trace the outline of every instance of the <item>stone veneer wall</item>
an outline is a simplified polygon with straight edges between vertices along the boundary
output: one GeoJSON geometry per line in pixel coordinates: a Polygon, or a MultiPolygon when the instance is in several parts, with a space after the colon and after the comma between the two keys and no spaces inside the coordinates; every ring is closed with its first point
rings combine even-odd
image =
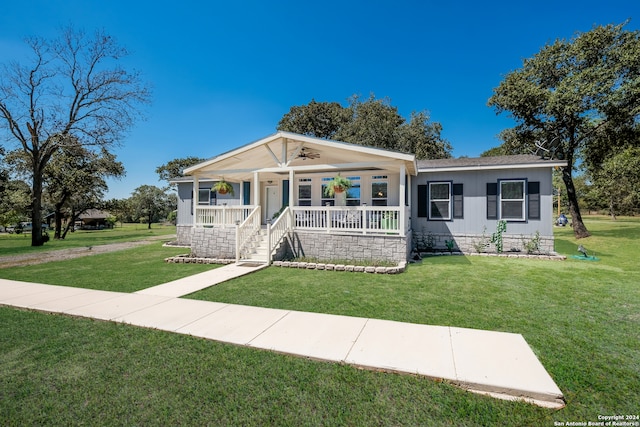
{"type": "Polygon", "coordinates": [[[192,233],[193,225],[176,225],[177,241],[178,244],[184,246],[191,246],[192,233]]]}
{"type": "Polygon", "coordinates": [[[287,245],[290,257],[305,257],[316,258],[320,260],[342,260],[349,261],[384,260],[398,263],[406,261],[411,250],[411,235],[404,237],[397,236],[365,235],[331,234],[296,231],[289,237],[287,245]]]}
{"type": "Polygon", "coordinates": [[[235,259],[236,255],[236,249],[235,244],[236,236],[236,232],[235,228],[207,228],[197,227],[193,229],[191,241],[191,253],[193,257],[214,258],[230,258],[235,259]]]}
{"type": "MultiPolygon", "coordinates": [[[[454,250],[456,250],[467,253],[473,253],[477,251],[474,245],[482,241],[483,234],[465,234],[457,235],[430,233],[434,240],[434,250],[448,251],[445,241],[453,239],[455,242],[454,250]]],[[[534,236],[527,236],[503,234],[503,252],[520,251],[524,251],[523,239],[529,242],[534,236]]],[[[555,253],[554,241],[554,237],[540,236],[540,253],[555,253]]],[[[486,252],[495,252],[495,245],[491,244],[487,247],[486,252]]],[[[484,234],[486,242],[490,242],[491,234],[484,234]]],[[[414,241],[420,239],[416,236],[414,236],[414,241]]]]}

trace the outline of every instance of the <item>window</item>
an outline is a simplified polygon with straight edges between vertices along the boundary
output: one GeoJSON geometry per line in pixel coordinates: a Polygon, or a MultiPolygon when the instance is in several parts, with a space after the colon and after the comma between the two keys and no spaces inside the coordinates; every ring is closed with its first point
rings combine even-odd
{"type": "Polygon", "coordinates": [[[429,220],[451,220],[451,182],[433,182],[429,184],[429,220]]]}
{"type": "Polygon", "coordinates": [[[328,203],[331,207],[335,205],[335,194],[334,197],[328,197],[326,194],[326,190],[329,182],[333,180],[333,178],[329,177],[324,177],[323,179],[322,177],[321,194],[321,202],[322,206],[326,206],[328,203]]]}
{"type": "Polygon", "coordinates": [[[464,218],[464,209],[463,188],[463,184],[453,184],[452,190],[453,198],[453,218],[460,219],[464,218]]]}
{"type": "Polygon", "coordinates": [[[388,176],[372,176],[371,192],[372,196],[371,201],[372,206],[387,206],[388,202],[388,176]]]}
{"type": "Polygon", "coordinates": [[[300,178],[298,188],[298,206],[311,206],[312,198],[312,187],[310,178],[300,178]]]}
{"type": "Polygon", "coordinates": [[[360,196],[361,192],[360,181],[360,176],[350,176],[346,178],[351,181],[351,188],[348,189],[346,193],[346,206],[360,206],[360,196]]]}
{"type": "Polygon", "coordinates": [[[198,194],[198,205],[210,205],[211,192],[210,189],[199,189],[198,194]]]}
{"type": "Polygon", "coordinates": [[[500,193],[499,198],[500,196],[500,219],[522,221],[526,220],[525,215],[525,180],[505,180],[499,181],[500,193]]]}

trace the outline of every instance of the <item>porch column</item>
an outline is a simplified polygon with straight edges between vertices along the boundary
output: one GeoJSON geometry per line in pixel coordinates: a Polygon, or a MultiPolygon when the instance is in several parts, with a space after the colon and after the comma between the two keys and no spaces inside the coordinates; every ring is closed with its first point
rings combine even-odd
{"type": "Polygon", "coordinates": [[[406,201],[405,195],[406,181],[406,168],[403,162],[400,167],[399,192],[399,215],[400,235],[405,237],[406,223],[406,207],[405,209],[406,201]]]}
{"type": "Polygon", "coordinates": [[[295,174],[293,169],[292,168],[289,172],[289,206],[293,206],[294,204],[294,178],[295,174]]]}
{"type": "Polygon", "coordinates": [[[194,180],[193,185],[193,196],[192,200],[193,206],[193,225],[196,226],[197,224],[197,210],[199,203],[199,178],[197,174],[192,176],[194,180]]]}
{"type": "Polygon", "coordinates": [[[255,171],[257,172],[254,172],[254,183],[253,188],[254,186],[253,197],[253,205],[257,207],[260,203],[260,193],[259,176],[259,172],[255,171]]]}

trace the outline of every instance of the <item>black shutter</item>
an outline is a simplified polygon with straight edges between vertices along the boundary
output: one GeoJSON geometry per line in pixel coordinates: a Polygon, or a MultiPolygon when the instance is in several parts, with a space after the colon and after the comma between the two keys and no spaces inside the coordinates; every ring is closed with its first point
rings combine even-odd
{"type": "Polygon", "coordinates": [[[464,212],[463,207],[464,203],[463,198],[463,184],[453,184],[453,218],[460,218],[458,219],[464,218],[464,212]]]}
{"type": "Polygon", "coordinates": [[[498,205],[497,192],[498,188],[497,187],[497,183],[486,183],[486,191],[487,213],[487,219],[498,219],[498,211],[497,209],[498,205]]]}
{"type": "Polygon", "coordinates": [[[541,219],[540,194],[540,182],[528,182],[528,219],[541,219]]]}
{"type": "Polygon", "coordinates": [[[289,206],[289,180],[283,180],[283,187],[282,202],[282,206],[289,206]]]}
{"type": "Polygon", "coordinates": [[[243,204],[246,205],[250,205],[251,203],[251,191],[250,186],[251,186],[250,182],[244,180],[243,185],[243,204]]]}
{"type": "Polygon", "coordinates": [[[428,196],[427,185],[417,185],[418,195],[418,217],[428,217],[427,209],[428,201],[428,196]]]}

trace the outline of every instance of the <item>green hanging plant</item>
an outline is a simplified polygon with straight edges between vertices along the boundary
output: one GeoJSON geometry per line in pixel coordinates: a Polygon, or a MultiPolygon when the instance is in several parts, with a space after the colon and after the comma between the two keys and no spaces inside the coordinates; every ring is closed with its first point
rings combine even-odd
{"type": "Polygon", "coordinates": [[[232,196],[234,195],[234,190],[232,185],[224,180],[224,178],[221,180],[216,182],[213,186],[211,190],[217,192],[217,193],[222,195],[229,194],[232,196]]]}
{"type": "Polygon", "coordinates": [[[342,175],[338,174],[332,180],[327,183],[325,190],[325,195],[328,197],[332,197],[336,194],[339,194],[351,188],[352,184],[350,180],[341,176],[342,175]]]}

